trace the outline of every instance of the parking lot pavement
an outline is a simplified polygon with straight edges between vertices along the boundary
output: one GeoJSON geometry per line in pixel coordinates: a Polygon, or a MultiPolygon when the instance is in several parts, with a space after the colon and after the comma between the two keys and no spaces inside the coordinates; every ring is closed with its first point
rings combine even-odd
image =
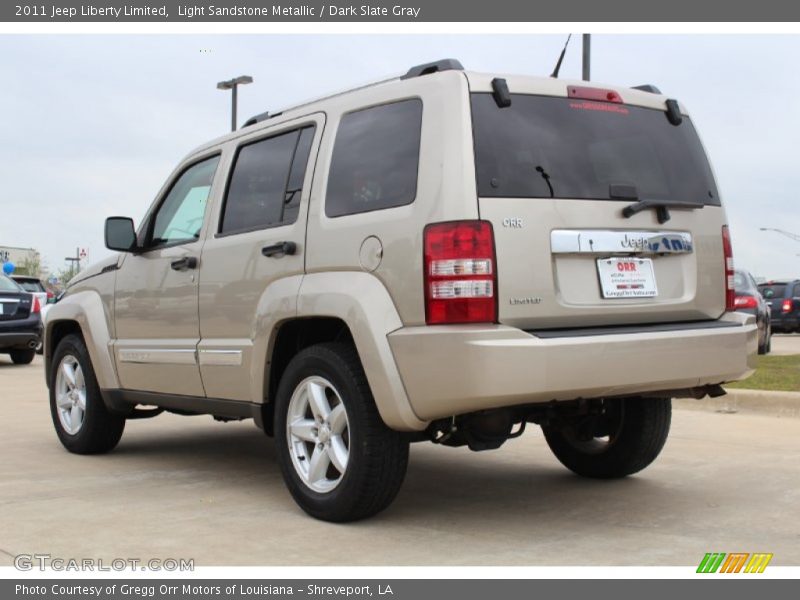
{"type": "Polygon", "coordinates": [[[0,443],[0,564],[10,565],[16,553],[45,553],[64,558],[194,558],[197,565],[355,564],[444,565],[696,565],[706,552],[773,552],[775,565],[800,565],[800,419],[675,410],[671,437],[660,459],[645,472],[621,481],[588,481],[569,474],[550,453],[537,427],[495,452],[478,453],[426,444],[414,445],[407,480],[395,504],[373,520],[345,525],[326,524],[307,517],[296,507],[282,482],[272,442],[250,423],[216,423],[209,417],[163,416],[129,423],[119,448],[106,456],[80,457],[64,452],[52,430],[40,358],[31,366],[12,366],[4,355],[0,359],[0,405],[3,427],[0,443]]]}
{"type": "Polygon", "coordinates": [[[800,354],[800,334],[774,334],[772,337],[771,354],[776,355],[781,355],[800,354]]]}

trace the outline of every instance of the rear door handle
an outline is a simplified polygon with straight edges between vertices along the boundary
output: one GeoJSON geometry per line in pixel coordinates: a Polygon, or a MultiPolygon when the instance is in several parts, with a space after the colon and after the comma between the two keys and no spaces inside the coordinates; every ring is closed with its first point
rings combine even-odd
{"type": "Polygon", "coordinates": [[[178,271],[197,268],[198,264],[198,259],[193,256],[188,256],[171,262],[170,266],[174,270],[178,271]]]}
{"type": "Polygon", "coordinates": [[[286,255],[294,255],[297,251],[297,244],[290,241],[283,241],[262,248],[262,255],[269,257],[280,257],[286,255]]]}

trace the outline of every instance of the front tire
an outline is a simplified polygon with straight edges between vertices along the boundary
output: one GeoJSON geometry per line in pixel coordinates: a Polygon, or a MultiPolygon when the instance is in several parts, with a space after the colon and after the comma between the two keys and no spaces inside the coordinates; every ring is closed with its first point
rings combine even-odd
{"type": "Polygon", "coordinates": [[[378,413],[358,355],[351,345],[327,342],[304,349],[291,360],[280,381],[276,399],[275,434],[280,464],[285,482],[297,504],[311,516],[325,521],[346,522],[370,517],[385,509],[396,497],[404,478],[408,461],[409,443],[401,434],[386,427],[378,413]]]}
{"type": "Polygon", "coordinates": [[[585,477],[604,479],[620,478],[640,471],[653,462],[662,450],[669,432],[671,419],[671,400],[667,398],[627,398],[602,400],[599,414],[563,419],[555,425],[542,426],[547,443],[562,464],[577,474],[585,477]]]}
{"type": "Polygon", "coordinates": [[[26,350],[21,349],[17,350],[12,350],[9,352],[11,360],[14,364],[21,365],[25,365],[29,364],[34,360],[35,354],[35,350],[26,350]]]}
{"type": "Polygon", "coordinates": [[[60,341],[54,352],[49,380],[51,416],[59,439],[64,447],[72,453],[81,454],[96,454],[108,452],[118,444],[125,426],[125,418],[108,411],[101,396],[87,348],[81,337],[73,334],[67,336],[60,341]]]}

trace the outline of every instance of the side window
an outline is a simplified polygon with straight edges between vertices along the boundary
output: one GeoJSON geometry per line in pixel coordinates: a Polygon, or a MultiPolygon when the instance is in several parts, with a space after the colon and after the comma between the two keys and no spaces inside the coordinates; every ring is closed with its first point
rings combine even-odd
{"type": "Polygon", "coordinates": [[[219,232],[225,234],[256,230],[295,222],[298,214],[302,188],[315,128],[310,126],[251,143],[241,147],[237,154],[229,184],[219,232]]]}
{"type": "Polygon", "coordinates": [[[422,102],[416,98],[361,110],[343,115],[336,136],[328,180],[325,208],[326,216],[334,217],[396,207],[412,203],[416,196],[422,117],[422,102]]]}
{"type": "Polygon", "coordinates": [[[734,271],[734,287],[737,292],[743,292],[747,290],[749,281],[748,283],[747,277],[745,273],[740,271],[734,271]]]}
{"type": "Polygon", "coordinates": [[[213,178],[219,161],[219,155],[198,163],[188,168],[173,185],[155,214],[149,242],[150,247],[198,240],[204,218],[205,210],[213,178]]]}
{"type": "Polygon", "coordinates": [[[754,293],[758,293],[759,292],[757,283],[753,277],[752,274],[748,274],[749,279],[750,283],[750,288],[754,293]]]}

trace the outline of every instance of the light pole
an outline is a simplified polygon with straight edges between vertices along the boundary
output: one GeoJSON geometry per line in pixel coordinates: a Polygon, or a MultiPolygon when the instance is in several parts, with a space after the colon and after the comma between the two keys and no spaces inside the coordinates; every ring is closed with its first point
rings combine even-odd
{"type": "Polygon", "coordinates": [[[770,231],[778,233],[784,236],[794,240],[800,242],[800,235],[789,232],[781,229],[773,228],[769,228],[761,227],[759,231],[770,231]]]}
{"type": "Polygon", "coordinates": [[[586,81],[590,81],[591,48],[591,34],[582,34],[582,79],[586,81]]]}
{"type": "Polygon", "coordinates": [[[74,257],[65,257],[65,261],[70,262],[69,278],[72,279],[80,270],[80,248],[76,248],[76,253],[74,257]]]}
{"type": "Polygon", "coordinates": [[[237,89],[239,85],[249,84],[253,82],[253,78],[250,76],[244,75],[226,81],[218,82],[217,85],[217,89],[224,90],[232,90],[232,103],[231,126],[231,131],[235,131],[237,127],[237,89]]]}

